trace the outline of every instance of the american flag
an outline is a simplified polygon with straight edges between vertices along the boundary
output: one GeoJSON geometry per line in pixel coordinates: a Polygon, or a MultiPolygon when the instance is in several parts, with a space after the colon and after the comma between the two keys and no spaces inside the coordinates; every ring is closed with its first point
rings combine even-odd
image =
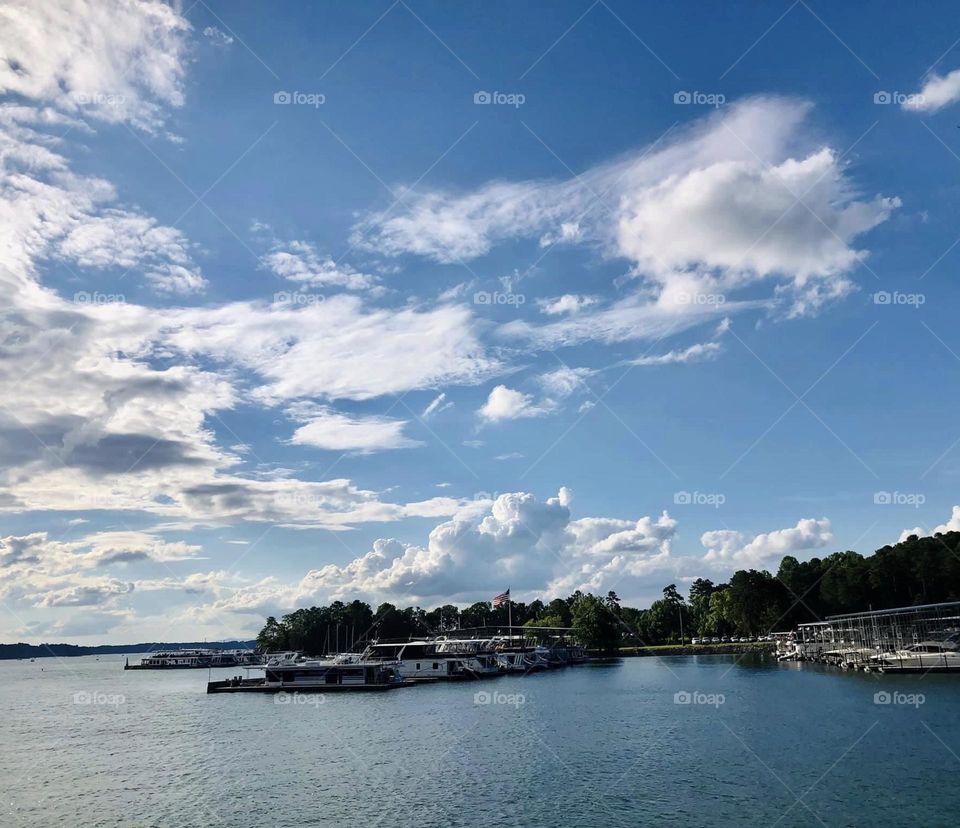
{"type": "Polygon", "coordinates": [[[510,591],[508,587],[508,590],[494,597],[492,603],[493,607],[498,607],[506,603],[510,600],[510,591]]]}

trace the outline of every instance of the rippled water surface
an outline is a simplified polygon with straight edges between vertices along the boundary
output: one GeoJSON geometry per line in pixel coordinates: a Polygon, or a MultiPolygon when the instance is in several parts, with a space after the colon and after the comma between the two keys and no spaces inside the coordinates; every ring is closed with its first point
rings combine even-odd
{"type": "Polygon", "coordinates": [[[281,704],[271,695],[205,695],[207,671],[124,671],[118,657],[0,662],[0,782],[5,826],[288,826],[311,825],[401,826],[876,825],[957,825],[956,782],[960,769],[960,676],[877,677],[718,656],[636,659],[479,683],[422,686],[385,693],[328,695],[281,704]]]}

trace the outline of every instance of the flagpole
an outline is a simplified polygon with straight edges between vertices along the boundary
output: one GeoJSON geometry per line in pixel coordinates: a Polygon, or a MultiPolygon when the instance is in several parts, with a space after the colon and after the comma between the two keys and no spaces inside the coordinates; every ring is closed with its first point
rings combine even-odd
{"type": "Polygon", "coordinates": [[[510,641],[512,636],[512,599],[513,598],[509,597],[510,590],[508,587],[508,596],[507,600],[508,608],[508,641],[510,641]]]}

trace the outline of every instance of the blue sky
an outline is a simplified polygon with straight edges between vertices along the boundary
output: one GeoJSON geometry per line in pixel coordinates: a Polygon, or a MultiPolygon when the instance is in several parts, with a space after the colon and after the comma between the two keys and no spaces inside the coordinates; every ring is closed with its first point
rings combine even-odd
{"type": "Polygon", "coordinates": [[[959,154],[960,18],[949,4],[916,10],[860,3],[681,4],[396,2],[310,5],[106,3],[59,0],[40,9],[13,1],[3,6],[2,123],[4,336],[0,495],[0,639],[93,641],[242,636],[258,630],[264,615],[342,597],[431,605],[486,599],[510,585],[519,599],[609,588],[642,605],[671,584],[851,548],[866,553],[909,532],[960,527],[956,382],[960,352],[954,321],[959,154]]]}

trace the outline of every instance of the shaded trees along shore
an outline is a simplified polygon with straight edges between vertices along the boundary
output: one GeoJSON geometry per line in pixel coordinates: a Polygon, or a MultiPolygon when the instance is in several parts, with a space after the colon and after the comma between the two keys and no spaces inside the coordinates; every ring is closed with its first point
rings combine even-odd
{"type": "MultiPolygon", "coordinates": [[[[797,624],[840,613],[960,600],[960,531],[921,538],[914,535],[897,544],[884,546],[868,557],[849,550],[802,562],[789,555],[781,560],[776,575],[764,570],[738,570],[723,584],[702,577],[691,582],[686,599],[672,583],[663,589],[663,596],[644,609],[623,606],[614,592],[602,597],[577,592],[566,598],[512,604],[513,626],[540,627],[574,627],[578,639],[593,649],[610,652],[620,645],[649,645],[680,642],[682,629],[685,636],[755,635],[794,628],[797,624]]],[[[270,617],[256,639],[261,650],[300,650],[313,655],[355,649],[372,638],[409,638],[480,626],[504,627],[508,624],[507,606],[493,607],[490,602],[479,602],[462,609],[450,604],[430,610],[382,604],[374,611],[366,602],[335,602],[328,606],[299,609],[278,619],[270,617]]]]}

